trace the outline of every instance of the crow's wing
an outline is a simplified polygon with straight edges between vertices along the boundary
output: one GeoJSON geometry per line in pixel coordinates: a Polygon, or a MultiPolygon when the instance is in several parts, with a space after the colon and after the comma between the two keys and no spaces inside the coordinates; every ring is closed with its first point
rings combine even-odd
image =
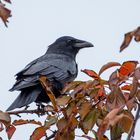
{"type": "Polygon", "coordinates": [[[64,71],[70,70],[69,71],[73,74],[75,74],[76,70],[77,70],[76,65],[76,64],[75,60],[68,56],[67,55],[59,54],[55,55],[57,54],[49,54],[45,55],[35,60],[29,64],[21,71],[17,74],[17,79],[19,75],[20,78],[20,75],[24,75],[24,76],[37,74],[42,72],[43,71],[48,67],[51,66],[55,66],[59,68],[64,71]]]}
{"type": "MultiPolygon", "coordinates": [[[[10,91],[17,90],[21,90],[21,89],[36,85],[38,84],[38,79],[39,75],[43,75],[47,76],[47,78],[51,81],[56,80],[62,83],[68,82],[74,80],[77,75],[77,67],[75,61],[70,58],[65,56],[57,57],[52,57],[52,54],[51,57],[43,57],[47,59],[40,58],[42,59],[41,61],[38,59],[31,64],[32,65],[28,65],[19,73],[18,73],[17,77],[17,81],[10,91]]],[[[55,56],[54,54],[53,56],[55,56]]]]}

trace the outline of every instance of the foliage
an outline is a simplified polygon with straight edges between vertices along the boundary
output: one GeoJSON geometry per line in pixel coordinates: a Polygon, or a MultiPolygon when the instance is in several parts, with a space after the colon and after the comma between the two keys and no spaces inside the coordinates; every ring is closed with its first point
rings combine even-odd
{"type": "Polygon", "coordinates": [[[6,9],[4,2],[2,1],[5,1],[7,3],[11,3],[11,1],[9,0],[5,0],[1,1],[0,2],[0,17],[7,28],[7,26],[8,18],[11,17],[11,9],[10,11],[7,7],[6,9]]]}
{"type": "Polygon", "coordinates": [[[90,140],[94,140],[96,139],[101,140],[105,140],[109,139],[105,134],[106,131],[110,130],[110,135],[111,139],[121,139],[123,133],[130,133],[132,127],[134,122],[134,117],[131,110],[138,108],[140,97],[140,92],[139,88],[140,86],[139,82],[140,78],[140,67],[137,66],[138,62],[136,61],[127,61],[122,64],[115,62],[111,62],[104,65],[100,70],[98,74],[95,71],[86,69],[82,71],[91,77],[92,77],[92,80],[86,81],[74,81],[66,85],[62,92],[62,96],[56,99],[51,90],[48,79],[43,76],[39,77],[41,82],[46,91],[46,94],[49,96],[52,103],[51,105],[45,105],[44,110],[38,111],[40,110],[30,110],[10,112],[0,112],[0,118],[1,126],[0,131],[3,131],[5,126],[8,137],[10,139],[16,130],[16,126],[20,125],[31,124],[35,124],[39,126],[33,131],[30,137],[31,140],[38,140],[44,136],[48,139],[53,138],[56,140],[61,140],[65,139],[69,140],[73,140],[77,135],[75,132],[76,129],[81,129],[85,135],[79,136],[90,140]],[[22,120],[22,119],[11,121],[11,114],[19,115],[21,113],[37,113],[40,115],[46,115],[46,119],[44,123],[33,120],[22,120]],[[117,67],[117,69],[110,75],[109,80],[102,79],[101,74],[111,67],[117,67]],[[48,132],[53,125],[56,125],[56,129],[51,136],[47,136],[48,132]],[[94,138],[88,135],[89,131],[93,132],[94,138]],[[95,128],[96,125],[97,131],[95,128]]]}

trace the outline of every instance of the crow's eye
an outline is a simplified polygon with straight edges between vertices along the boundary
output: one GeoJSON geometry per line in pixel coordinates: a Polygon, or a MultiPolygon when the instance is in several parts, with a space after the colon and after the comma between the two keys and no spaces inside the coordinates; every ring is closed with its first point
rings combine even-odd
{"type": "Polygon", "coordinates": [[[68,40],[67,43],[69,45],[71,45],[75,43],[75,41],[73,40],[68,40]]]}

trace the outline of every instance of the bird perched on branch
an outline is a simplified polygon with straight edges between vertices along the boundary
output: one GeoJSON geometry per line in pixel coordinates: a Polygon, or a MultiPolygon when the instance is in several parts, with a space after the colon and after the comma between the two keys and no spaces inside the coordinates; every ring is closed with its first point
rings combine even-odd
{"type": "Polygon", "coordinates": [[[30,63],[22,70],[18,73],[16,75],[16,82],[10,90],[11,91],[18,90],[16,91],[21,91],[21,92],[15,100],[7,110],[7,111],[22,107],[27,105],[33,102],[38,102],[36,103],[44,102],[46,103],[50,101],[49,98],[45,92],[44,88],[42,86],[39,81],[39,75],[43,75],[47,77],[51,83],[52,87],[52,91],[56,97],[58,97],[63,87],[66,82],[70,82],[74,80],[76,78],[78,71],[77,65],[75,60],[76,56],[80,49],[84,48],[93,47],[91,43],[81,40],[69,36],[65,36],[59,38],[52,44],[48,46],[48,49],[46,53],[42,56],[38,58],[30,63]]]}

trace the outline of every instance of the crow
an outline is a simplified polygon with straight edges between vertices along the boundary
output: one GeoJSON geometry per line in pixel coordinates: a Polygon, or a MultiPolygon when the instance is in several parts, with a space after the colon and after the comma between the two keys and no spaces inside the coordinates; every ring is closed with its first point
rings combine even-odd
{"type": "Polygon", "coordinates": [[[46,76],[49,80],[52,86],[52,91],[56,97],[60,96],[60,92],[64,86],[65,83],[73,81],[77,76],[78,70],[78,68],[76,62],[76,56],[80,49],[94,46],[91,43],[68,36],[64,36],[59,38],[54,42],[54,43],[48,46],[48,49],[44,55],[36,59],[30,63],[22,70],[16,74],[16,81],[12,88],[11,87],[10,91],[16,91],[14,90],[20,91],[20,93],[13,103],[10,106],[7,110],[8,111],[25,106],[33,102],[40,103],[47,103],[50,101],[49,98],[46,93],[39,80],[39,76],[42,75],[46,76]]]}

